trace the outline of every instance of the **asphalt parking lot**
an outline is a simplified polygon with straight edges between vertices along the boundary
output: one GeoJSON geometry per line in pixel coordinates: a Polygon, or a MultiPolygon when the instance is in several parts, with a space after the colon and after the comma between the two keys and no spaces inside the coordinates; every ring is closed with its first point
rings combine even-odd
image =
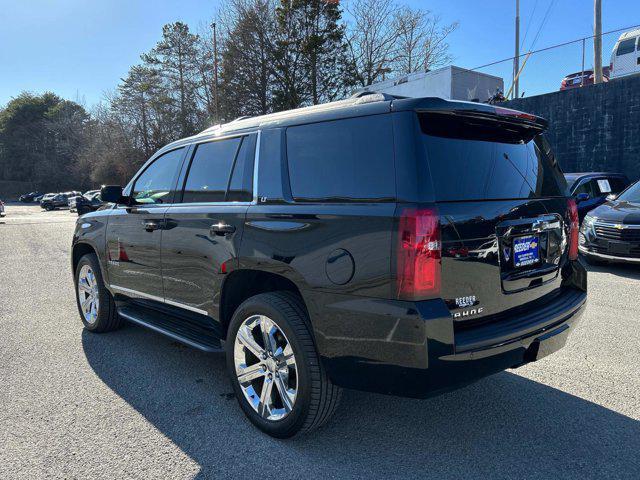
{"type": "Polygon", "coordinates": [[[590,294],[586,315],[564,350],[533,364],[493,376],[461,390],[425,401],[346,391],[337,414],[326,427],[308,436],[286,441],[275,440],[255,430],[239,410],[226,377],[223,354],[206,355],[138,327],[128,326],[112,334],[97,335],[84,332],[76,310],[68,251],[76,215],[67,211],[41,212],[39,207],[9,205],[0,227],[0,478],[339,478],[640,478],[640,267],[589,267],[590,294]]]}

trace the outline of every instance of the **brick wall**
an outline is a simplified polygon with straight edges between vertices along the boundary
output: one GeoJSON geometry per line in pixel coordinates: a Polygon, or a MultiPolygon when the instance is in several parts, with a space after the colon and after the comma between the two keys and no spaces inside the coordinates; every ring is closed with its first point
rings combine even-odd
{"type": "Polygon", "coordinates": [[[507,107],[540,115],[550,122],[547,138],[553,147],[562,167],[565,172],[600,171],[605,170],[625,173],[632,180],[640,178],[640,75],[617,79],[607,83],[514,100],[504,103],[507,107]]]}

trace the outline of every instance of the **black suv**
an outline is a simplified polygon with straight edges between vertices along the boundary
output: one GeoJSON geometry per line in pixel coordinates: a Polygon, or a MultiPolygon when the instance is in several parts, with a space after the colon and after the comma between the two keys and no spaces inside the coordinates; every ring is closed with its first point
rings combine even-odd
{"type": "Polygon", "coordinates": [[[126,187],[103,186],[101,199],[114,204],[78,219],[71,253],[79,310],[86,329],[97,333],[116,329],[125,319],[207,352],[225,349],[229,373],[240,407],[256,426],[275,437],[287,437],[323,424],[337,407],[341,387],[423,398],[538,359],[560,348],[584,311],[587,274],[578,259],[578,220],[575,202],[568,195],[566,182],[542,133],[547,123],[539,117],[492,106],[431,98],[404,99],[372,94],[333,103],[231,122],[166,146],[148,161],[126,187]]]}

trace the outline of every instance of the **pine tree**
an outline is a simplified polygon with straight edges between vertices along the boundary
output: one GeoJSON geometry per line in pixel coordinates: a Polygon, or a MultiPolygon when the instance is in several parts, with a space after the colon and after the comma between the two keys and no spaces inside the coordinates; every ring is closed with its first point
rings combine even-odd
{"type": "Polygon", "coordinates": [[[276,93],[276,102],[279,109],[295,108],[307,104],[316,104],[332,100],[344,94],[350,85],[349,65],[346,53],[347,49],[344,27],[341,23],[341,10],[338,2],[328,2],[324,0],[282,0],[277,10],[278,28],[278,39],[276,43],[274,72],[277,82],[276,93]]]}
{"type": "Polygon", "coordinates": [[[167,91],[176,104],[178,124],[180,128],[180,136],[189,136],[195,132],[198,125],[197,105],[196,100],[197,78],[197,48],[198,36],[189,32],[188,26],[180,21],[163,26],[163,38],[149,53],[142,56],[143,61],[149,65],[157,68],[166,82],[167,91]]]}

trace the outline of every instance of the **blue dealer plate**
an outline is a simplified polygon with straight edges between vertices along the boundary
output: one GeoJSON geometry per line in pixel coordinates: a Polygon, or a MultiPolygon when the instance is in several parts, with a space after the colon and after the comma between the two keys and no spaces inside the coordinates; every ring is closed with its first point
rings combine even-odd
{"type": "Polygon", "coordinates": [[[529,235],[514,238],[513,243],[513,259],[515,267],[519,267],[531,265],[536,263],[540,260],[539,251],[539,240],[537,235],[529,235]]]}

